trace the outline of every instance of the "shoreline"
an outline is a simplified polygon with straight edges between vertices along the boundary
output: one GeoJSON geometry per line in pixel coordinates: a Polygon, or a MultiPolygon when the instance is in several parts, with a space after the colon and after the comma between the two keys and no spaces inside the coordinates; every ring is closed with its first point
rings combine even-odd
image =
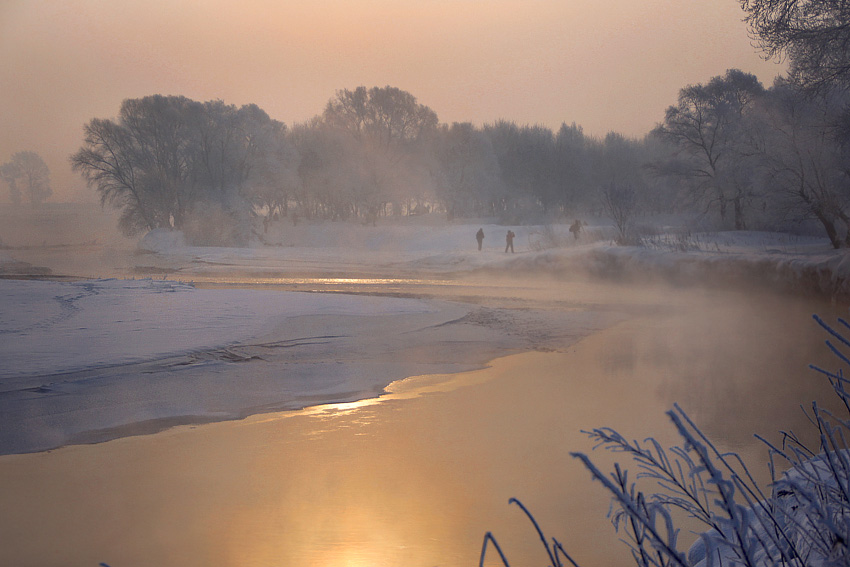
{"type": "MultiPolygon", "coordinates": [[[[478,303],[416,298],[429,307],[420,313],[336,314],[311,313],[277,319],[272,332],[222,347],[213,347],[176,355],[68,372],[15,379],[0,396],[0,455],[44,452],[68,445],[99,443],[123,437],[156,433],[175,426],[244,419],[248,416],[336,403],[348,403],[382,395],[389,384],[413,376],[451,374],[486,368],[495,359],[508,354],[540,350],[561,350],[625,317],[615,310],[599,312],[591,308],[560,311],[514,307],[487,307],[485,299],[478,303]]],[[[366,294],[351,295],[352,300],[377,306],[395,299],[366,294]]]]}
{"type": "MultiPolygon", "coordinates": [[[[712,272],[712,258],[696,255],[676,286],[668,287],[670,266],[657,264],[658,251],[634,258],[620,248],[594,250],[583,254],[519,255],[500,269],[484,267],[462,273],[423,270],[418,277],[396,276],[391,284],[370,282],[328,269],[301,276],[283,272],[277,281],[253,281],[252,271],[196,273],[201,277],[191,286],[200,290],[310,293],[322,297],[342,296],[362,299],[413,300],[441,306],[441,315],[420,317],[415,329],[383,313],[379,322],[366,316],[343,321],[339,317],[303,316],[285,322],[305,331],[278,330],[260,338],[180,354],[45,376],[45,384],[35,383],[12,394],[0,393],[0,455],[38,452],[75,444],[98,443],[121,437],[155,433],[172,427],[242,419],[255,414],[296,410],[329,403],[345,403],[382,395],[389,383],[411,376],[456,373],[485,368],[495,359],[509,353],[566,349],[577,341],[646,309],[665,308],[666,296],[662,301],[619,297],[643,284],[684,294],[719,292],[747,280],[754,288],[773,287],[775,293],[801,298],[812,296],[844,303],[843,299],[810,282],[805,291],[788,286],[759,286],[767,281],[787,280],[746,261],[727,263],[725,270],[715,270],[710,285],[694,286],[695,276],[712,272]],[[599,279],[584,281],[581,277],[558,280],[559,269],[572,264],[591,264],[599,279]],[[71,408],[79,417],[72,417],[59,398],[71,400],[88,392],[100,394],[88,407],[80,403],[71,408]],[[51,388],[56,378],[73,384],[72,391],[51,388]],[[586,288],[606,287],[602,301],[586,288]],[[126,399],[150,396],[146,404],[126,403],[126,399]],[[636,285],[614,283],[616,275],[626,277],[636,285]],[[523,279],[523,271],[550,277],[523,279]],[[560,297],[551,287],[568,289],[560,297]],[[17,432],[24,440],[8,442],[17,432]],[[327,341],[324,347],[314,343],[316,339],[327,341]],[[31,404],[22,410],[15,403],[31,404]],[[340,366],[348,368],[340,379],[340,366]],[[735,264],[748,269],[730,269],[735,264]]],[[[3,274],[0,280],[45,281],[71,284],[87,278],[58,274],[28,276],[3,274]]],[[[175,273],[162,281],[183,282],[192,279],[192,273],[175,273]]],[[[834,279],[833,271],[821,271],[822,282],[834,279]]],[[[678,265],[687,254],[676,254],[671,263],[678,265]]],[[[386,273],[376,267],[368,275],[386,273]]]]}

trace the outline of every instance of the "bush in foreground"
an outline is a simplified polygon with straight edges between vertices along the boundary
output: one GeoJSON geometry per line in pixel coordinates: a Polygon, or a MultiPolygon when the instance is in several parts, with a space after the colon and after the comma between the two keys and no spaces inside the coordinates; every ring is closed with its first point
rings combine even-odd
{"type": "MultiPolygon", "coordinates": [[[[612,429],[602,428],[586,432],[601,448],[629,455],[639,470],[632,481],[628,471],[616,463],[613,472],[605,474],[584,453],[572,453],[612,495],[614,505],[609,515],[616,530],[629,547],[636,565],[643,567],[834,567],[850,565],[850,454],[847,443],[850,432],[850,393],[842,370],[835,373],[816,367],[811,367],[829,380],[845,414],[838,415],[813,403],[809,416],[818,433],[818,448],[809,448],[794,433],[784,433],[779,447],[757,436],[769,448],[770,495],[761,490],[738,454],[721,452],[678,405],[668,414],[683,444],[667,449],[651,438],[642,443],[631,441],[612,429]],[[686,554],[678,549],[679,532],[673,513],[680,510],[706,527],[686,554]],[[637,486],[648,482],[656,491],[647,493],[637,486]]],[[[557,539],[547,540],[532,514],[517,499],[510,499],[528,515],[546,549],[553,567],[578,566],[557,539]]],[[[844,335],[850,328],[850,324],[840,319],[841,333],[815,316],[816,321],[833,337],[825,343],[842,363],[850,368],[850,359],[840,348],[850,348],[850,341],[844,335]]],[[[506,567],[510,565],[492,533],[485,534],[480,561],[482,567],[489,548],[493,547],[506,567]]]]}

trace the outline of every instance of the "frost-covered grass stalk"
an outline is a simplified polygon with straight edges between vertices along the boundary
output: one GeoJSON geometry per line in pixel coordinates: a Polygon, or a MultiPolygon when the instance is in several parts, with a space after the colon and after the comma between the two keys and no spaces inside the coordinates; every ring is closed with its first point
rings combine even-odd
{"type": "MultiPolygon", "coordinates": [[[[770,495],[763,492],[738,454],[722,452],[677,405],[668,414],[683,444],[666,449],[651,437],[642,443],[630,440],[608,427],[586,432],[600,447],[629,456],[638,469],[634,479],[617,463],[611,473],[602,472],[585,453],[572,453],[614,497],[610,518],[621,539],[628,545],[636,565],[643,567],[774,567],[847,567],[850,563],[850,453],[847,442],[850,431],[850,396],[843,370],[832,372],[812,366],[828,379],[843,408],[840,416],[813,403],[808,416],[818,433],[819,442],[816,448],[807,447],[795,434],[783,432],[780,446],[757,436],[769,448],[770,495]],[[678,548],[679,531],[673,513],[681,511],[706,527],[686,554],[678,548]],[[649,493],[643,491],[644,485],[653,487],[649,493]]],[[[839,318],[840,332],[815,316],[815,320],[832,336],[826,343],[842,364],[850,368],[850,358],[841,351],[850,347],[846,334],[850,329],[850,324],[839,318]]],[[[556,539],[549,545],[532,515],[518,502],[514,500],[529,516],[549,552],[553,567],[562,567],[561,557],[576,565],[556,539]]],[[[482,566],[490,543],[497,549],[504,566],[510,565],[491,533],[486,534],[481,556],[482,566]]]]}
{"type": "Polygon", "coordinates": [[[669,232],[658,234],[644,234],[640,240],[640,244],[646,248],[663,251],[686,252],[714,252],[718,253],[727,251],[721,248],[717,240],[710,241],[706,239],[704,235],[698,234],[686,230],[677,232],[669,232]]]}
{"type": "Polygon", "coordinates": [[[702,251],[703,249],[698,238],[688,231],[684,232],[659,234],[649,234],[642,236],[641,243],[644,247],[657,250],[668,251],[686,252],[691,251],[702,251]]]}
{"type": "MultiPolygon", "coordinates": [[[[557,539],[552,538],[551,542],[547,539],[535,518],[521,502],[515,498],[511,498],[508,504],[516,504],[526,515],[533,525],[548,555],[553,567],[565,567],[564,559],[574,567],[579,567],[577,563],[571,558],[562,545],[557,539]]],[[[507,567],[509,567],[509,563],[507,558],[498,543],[492,532],[487,532],[484,537],[480,559],[480,567],[483,567],[488,550],[488,546],[492,545],[496,550],[503,564],[507,567]]]]}

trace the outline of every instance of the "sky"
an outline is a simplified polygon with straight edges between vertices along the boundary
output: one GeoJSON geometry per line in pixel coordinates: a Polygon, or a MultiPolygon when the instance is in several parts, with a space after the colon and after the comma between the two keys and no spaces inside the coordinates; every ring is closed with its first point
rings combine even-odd
{"type": "MultiPolygon", "coordinates": [[[[257,104],[273,118],[292,126],[318,115],[338,90],[390,85],[407,91],[435,111],[442,123],[471,122],[479,126],[502,119],[553,128],[576,122],[588,135],[603,136],[611,130],[639,138],[656,126],[683,86],[707,81],[733,67],[752,73],[768,85],[785,70],[783,64],[763,60],[749,39],[738,0],[239,0],[0,0],[0,163],[7,162],[16,151],[30,150],[41,154],[50,169],[55,201],[95,201],[96,195],[70,167],[68,157],[82,145],[83,126],[93,118],[115,118],[123,100],[154,94],[181,95],[200,101],[219,99],[231,105],[257,104]]],[[[9,201],[6,187],[1,186],[0,202],[9,201]]]]}

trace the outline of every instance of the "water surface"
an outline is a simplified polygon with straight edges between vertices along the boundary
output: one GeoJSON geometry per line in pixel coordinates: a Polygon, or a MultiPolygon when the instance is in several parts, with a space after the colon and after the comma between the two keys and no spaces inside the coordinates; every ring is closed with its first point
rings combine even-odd
{"type": "MultiPolygon", "coordinates": [[[[810,319],[813,312],[831,319],[846,312],[843,307],[774,295],[708,290],[635,289],[581,284],[465,292],[487,302],[513,296],[516,308],[548,302],[554,308],[623,309],[629,320],[557,352],[534,352],[499,358],[487,369],[457,375],[417,377],[395,384],[379,399],[256,416],[240,421],[176,428],[156,435],[131,437],[95,445],[72,446],[46,453],[0,457],[0,565],[175,565],[183,566],[362,565],[449,566],[476,565],[484,533],[492,530],[514,565],[546,565],[548,560],[530,524],[507,499],[517,496],[533,511],[547,535],[557,537],[582,566],[624,566],[633,564],[605,518],[609,497],[569,453],[592,450],[581,430],[609,425],[638,440],[651,435],[664,442],[677,442],[664,413],[677,401],[724,448],[739,450],[762,481],[767,480],[763,449],[751,434],[760,433],[775,439],[778,429],[810,430],[799,406],[815,399],[830,400],[828,385],[806,367],[812,362],[835,367],[823,344],[824,335],[810,319]]],[[[605,468],[614,461],[611,456],[596,452],[591,455],[605,468]]]]}

